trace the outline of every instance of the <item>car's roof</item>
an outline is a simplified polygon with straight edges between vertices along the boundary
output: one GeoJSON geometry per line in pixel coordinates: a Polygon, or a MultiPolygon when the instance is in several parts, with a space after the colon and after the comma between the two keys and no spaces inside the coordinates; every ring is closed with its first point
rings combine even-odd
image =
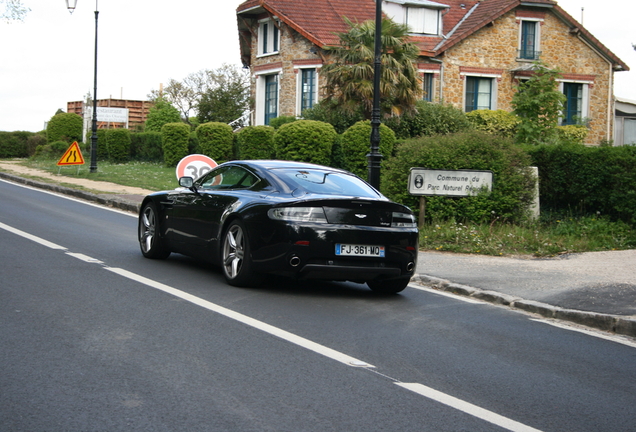
{"type": "Polygon", "coordinates": [[[275,169],[283,169],[287,168],[292,169],[314,169],[338,172],[346,172],[340,169],[326,166],[302,162],[279,160],[238,160],[230,162],[237,164],[244,164],[268,170],[275,169]]]}

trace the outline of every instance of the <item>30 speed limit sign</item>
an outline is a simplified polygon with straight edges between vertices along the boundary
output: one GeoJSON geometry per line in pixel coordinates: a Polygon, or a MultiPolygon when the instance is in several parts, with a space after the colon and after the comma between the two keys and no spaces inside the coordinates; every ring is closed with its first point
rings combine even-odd
{"type": "Polygon", "coordinates": [[[205,174],[218,165],[214,160],[207,156],[199,154],[192,154],[183,158],[177,165],[176,172],[177,179],[184,177],[191,177],[195,179],[205,174]]]}

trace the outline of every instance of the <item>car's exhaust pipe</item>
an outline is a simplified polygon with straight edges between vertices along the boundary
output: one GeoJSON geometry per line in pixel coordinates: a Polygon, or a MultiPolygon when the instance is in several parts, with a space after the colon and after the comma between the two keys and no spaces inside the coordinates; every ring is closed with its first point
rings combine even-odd
{"type": "Polygon", "coordinates": [[[301,262],[300,258],[296,256],[294,256],[290,258],[289,264],[293,267],[297,267],[301,262]]]}
{"type": "Polygon", "coordinates": [[[413,271],[415,265],[414,262],[409,262],[406,267],[407,271],[409,272],[413,271]]]}

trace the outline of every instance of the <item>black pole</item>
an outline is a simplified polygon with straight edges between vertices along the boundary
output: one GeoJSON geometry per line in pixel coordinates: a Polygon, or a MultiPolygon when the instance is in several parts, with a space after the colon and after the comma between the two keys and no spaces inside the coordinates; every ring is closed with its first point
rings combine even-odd
{"type": "Polygon", "coordinates": [[[379,151],[380,137],[379,126],[380,128],[380,86],[381,64],[381,41],[382,19],[382,8],[381,4],[382,0],[376,0],[376,14],[374,64],[374,89],[373,104],[371,122],[370,152],[367,156],[368,162],[368,180],[371,185],[379,190],[380,186],[380,167],[382,156],[379,151]]]}
{"type": "MultiPolygon", "coordinates": [[[[94,62],[94,84],[93,107],[92,124],[91,147],[91,152],[90,172],[94,174],[97,170],[97,95],[97,58],[98,36],[98,17],[99,11],[95,10],[95,39],[94,62]]],[[[96,8],[97,10],[97,0],[96,2],[96,8]]]]}

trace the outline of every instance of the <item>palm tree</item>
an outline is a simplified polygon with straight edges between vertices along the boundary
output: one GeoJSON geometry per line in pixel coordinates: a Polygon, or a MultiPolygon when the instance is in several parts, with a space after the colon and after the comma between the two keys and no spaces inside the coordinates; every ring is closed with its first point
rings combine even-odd
{"type": "MultiPolygon", "coordinates": [[[[373,95],[375,21],[368,21],[358,24],[344,17],[345,22],[351,27],[347,33],[339,33],[340,45],[324,48],[330,55],[330,62],[322,68],[321,75],[325,80],[326,97],[327,101],[335,101],[336,105],[349,111],[355,111],[362,106],[366,118],[370,118],[372,109],[373,95]]],[[[381,58],[382,70],[380,84],[380,91],[384,115],[394,115],[413,110],[421,92],[421,81],[415,63],[419,53],[417,46],[409,41],[408,29],[406,25],[396,23],[387,17],[382,22],[382,49],[381,58]]]]}

